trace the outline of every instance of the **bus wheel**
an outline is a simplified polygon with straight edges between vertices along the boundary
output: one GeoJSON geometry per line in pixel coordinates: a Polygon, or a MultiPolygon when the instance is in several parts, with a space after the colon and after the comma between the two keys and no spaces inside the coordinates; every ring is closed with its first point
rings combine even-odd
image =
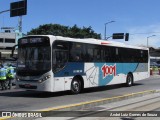
{"type": "Polygon", "coordinates": [[[74,78],[71,83],[71,91],[73,94],[77,94],[81,92],[82,85],[81,81],[77,78],[74,78]]]}
{"type": "Polygon", "coordinates": [[[133,85],[133,78],[132,74],[128,74],[127,76],[126,83],[127,87],[129,87],[133,85]]]}

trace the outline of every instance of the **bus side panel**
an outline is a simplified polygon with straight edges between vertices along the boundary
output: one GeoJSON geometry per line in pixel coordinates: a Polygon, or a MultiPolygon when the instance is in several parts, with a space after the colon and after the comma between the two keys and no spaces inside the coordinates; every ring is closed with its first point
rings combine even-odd
{"type": "Polygon", "coordinates": [[[149,75],[148,71],[146,72],[139,72],[141,73],[137,72],[133,73],[134,79],[134,81],[137,81],[145,79],[149,77],[149,75]]]}
{"type": "MultiPolygon", "coordinates": [[[[63,69],[58,72],[57,71],[54,75],[55,77],[54,81],[55,79],[55,84],[54,88],[55,87],[54,91],[59,91],[70,90],[71,86],[71,83],[74,77],[78,75],[83,76],[81,77],[85,76],[84,67],[84,63],[76,62],[68,62],[63,69]]],[[[87,84],[85,83],[84,83],[85,85],[87,84]]]]}
{"type": "Polygon", "coordinates": [[[84,77],[84,88],[90,87],[94,87],[98,86],[99,82],[98,79],[99,81],[99,67],[94,65],[94,63],[85,63],[84,69],[86,77],[84,77]]]}
{"type": "Polygon", "coordinates": [[[75,63],[71,62],[73,63],[67,63],[66,67],[62,70],[59,72],[55,74],[55,87],[54,91],[57,91],[70,90],[71,86],[71,83],[74,77],[78,75],[82,76],[82,77],[84,81],[84,88],[92,87],[109,85],[114,84],[125,83],[126,81],[127,74],[130,72],[132,73],[134,77],[134,81],[140,80],[148,77],[148,63],[75,63]]]}
{"type": "Polygon", "coordinates": [[[138,64],[136,63],[95,63],[95,67],[98,67],[99,69],[99,77],[98,86],[102,86],[110,84],[117,84],[126,82],[126,76],[129,72],[133,72],[132,73],[136,70],[138,64]]]}
{"type": "MultiPolygon", "coordinates": [[[[126,81],[127,75],[130,71],[133,75],[134,81],[136,81],[144,79],[149,77],[148,68],[148,63],[123,63],[122,62],[123,66],[122,65],[123,69],[122,71],[124,72],[119,72],[119,74],[117,70],[117,75],[112,78],[114,79],[110,81],[112,82],[108,83],[110,84],[125,83],[126,81]]],[[[119,64],[118,62],[117,65],[119,64]]]]}
{"type": "Polygon", "coordinates": [[[149,77],[149,73],[148,70],[149,68],[148,63],[139,63],[136,70],[135,69],[134,76],[134,81],[136,81],[144,79],[149,77]]]}
{"type": "Polygon", "coordinates": [[[148,70],[148,63],[95,63],[95,67],[98,67],[99,69],[99,86],[105,86],[103,85],[114,84],[124,83],[126,82],[126,78],[128,74],[128,73],[132,73],[135,80],[135,81],[140,80],[147,78],[148,78],[149,75],[148,70]]]}
{"type": "Polygon", "coordinates": [[[54,91],[64,91],[65,90],[64,87],[64,79],[66,78],[62,77],[55,77],[54,80],[54,91]]]}

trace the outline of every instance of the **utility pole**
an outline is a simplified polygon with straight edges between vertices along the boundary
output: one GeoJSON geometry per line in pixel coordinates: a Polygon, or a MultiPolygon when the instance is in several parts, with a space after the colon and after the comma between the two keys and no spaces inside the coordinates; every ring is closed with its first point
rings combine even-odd
{"type": "Polygon", "coordinates": [[[19,16],[19,31],[21,34],[22,30],[22,16],[19,16]]]}

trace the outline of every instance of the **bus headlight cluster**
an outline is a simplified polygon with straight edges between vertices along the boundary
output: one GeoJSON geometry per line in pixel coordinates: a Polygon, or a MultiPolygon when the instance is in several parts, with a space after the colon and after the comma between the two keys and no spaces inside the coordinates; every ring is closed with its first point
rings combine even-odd
{"type": "Polygon", "coordinates": [[[16,76],[16,78],[15,76],[16,81],[20,81],[20,78],[16,76]]]}
{"type": "Polygon", "coordinates": [[[50,78],[52,76],[49,75],[47,76],[46,76],[37,82],[39,82],[40,83],[50,78]]]}

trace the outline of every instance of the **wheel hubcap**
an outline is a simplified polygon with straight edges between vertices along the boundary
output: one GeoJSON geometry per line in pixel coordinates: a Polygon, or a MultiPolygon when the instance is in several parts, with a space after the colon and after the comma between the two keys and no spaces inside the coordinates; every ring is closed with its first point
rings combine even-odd
{"type": "Polygon", "coordinates": [[[128,84],[131,85],[132,83],[132,79],[129,75],[128,80],[128,84]]]}
{"type": "Polygon", "coordinates": [[[73,84],[73,90],[75,91],[79,91],[79,85],[78,81],[74,81],[73,84]]]}

